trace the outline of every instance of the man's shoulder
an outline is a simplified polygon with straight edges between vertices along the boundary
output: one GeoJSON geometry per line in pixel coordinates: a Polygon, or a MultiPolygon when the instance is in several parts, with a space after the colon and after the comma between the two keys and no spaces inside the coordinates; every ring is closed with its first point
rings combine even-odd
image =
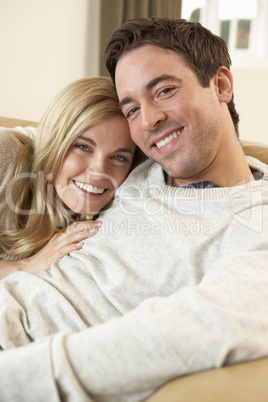
{"type": "Polygon", "coordinates": [[[148,159],[142,163],[134,169],[131,172],[125,181],[121,186],[120,189],[125,189],[127,186],[132,185],[137,185],[137,186],[146,184],[148,177],[150,174],[151,170],[154,170],[158,164],[152,160],[148,159]]]}

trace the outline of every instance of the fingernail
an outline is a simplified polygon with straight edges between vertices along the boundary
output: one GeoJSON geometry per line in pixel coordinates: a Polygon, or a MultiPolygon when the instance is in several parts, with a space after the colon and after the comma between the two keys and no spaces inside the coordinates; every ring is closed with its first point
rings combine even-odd
{"type": "Polygon", "coordinates": [[[102,226],[102,222],[98,221],[95,221],[94,225],[96,226],[94,227],[101,227],[102,226]]]}

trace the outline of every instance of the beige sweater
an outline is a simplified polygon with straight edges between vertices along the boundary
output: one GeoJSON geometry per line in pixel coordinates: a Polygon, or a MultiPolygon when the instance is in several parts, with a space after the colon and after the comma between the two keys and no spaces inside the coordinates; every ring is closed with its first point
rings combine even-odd
{"type": "Polygon", "coordinates": [[[141,401],[165,382],[177,376],[268,355],[268,302],[268,167],[253,158],[248,158],[250,165],[263,172],[263,179],[232,188],[174,188],[166,185],[161,167],[149,160],[133,171],[117,192],[113,205],[102,217],[103,225],[97,235],[85,241],[84,248],[54,263],[51,270],[34,275],[18,272],[3,279],[0,283],[0,343],[5,349],[30,344],[23,348],[0,352],[0,402],[95,401],[106,402],[141,401]]]}
{"type": "MultiPolygon", "coordinates": [[[[30,163],[29,159],[23,159],[22,172],[26,172],[22,179],[15,178],[15,174],[18,160],[18,156],[23,147],[22,142],[11,134],[11,130],[6,129],[6,131],[0,130],[0,207],[0,231],[4,228],[13,229],[15,228],[14,212],[14,207],[23,187],[24,183],[27,179],[26,175],[30,172],[30,163]]],[[[0,247],[0,259],[13,259],[15,258],[9,257],[0,247]]],[[[24,133],[27,134],[27,129],[24,133]]]]}

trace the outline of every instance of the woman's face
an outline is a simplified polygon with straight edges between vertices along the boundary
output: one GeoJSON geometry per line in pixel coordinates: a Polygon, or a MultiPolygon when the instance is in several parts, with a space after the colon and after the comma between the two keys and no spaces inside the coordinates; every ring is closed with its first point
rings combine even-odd
{"type": "Polygon", "coordinates": [[[69,149],[64,159],[62,164],[55,177],[54,184],[56,192],[65,205],[74,212],[85,215],[93,215],[97,213],[113,199],[115,191],[122,183],[127,176],[131,168],[135,151],[135,145],[131,139],[129,132],[128,124],[125,118],[119,115],[113,115],[105,118],[100,122],[88,128],[77,138],[69,149]]]}

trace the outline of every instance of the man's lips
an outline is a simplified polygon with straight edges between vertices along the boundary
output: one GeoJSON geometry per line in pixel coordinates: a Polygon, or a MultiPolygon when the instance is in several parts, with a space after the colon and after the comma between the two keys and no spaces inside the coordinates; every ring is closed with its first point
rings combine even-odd
{"type": "Polygon", "coordinates": [[[154,142],[152,143],[152,147],[156,147],[159,149],[160,149],[176,138],[180,135],[183,129],[183,127],[181,128],[173,131],[169,133],[166,133],[161,137],[157,139],[154,139],[154,142]]]}

